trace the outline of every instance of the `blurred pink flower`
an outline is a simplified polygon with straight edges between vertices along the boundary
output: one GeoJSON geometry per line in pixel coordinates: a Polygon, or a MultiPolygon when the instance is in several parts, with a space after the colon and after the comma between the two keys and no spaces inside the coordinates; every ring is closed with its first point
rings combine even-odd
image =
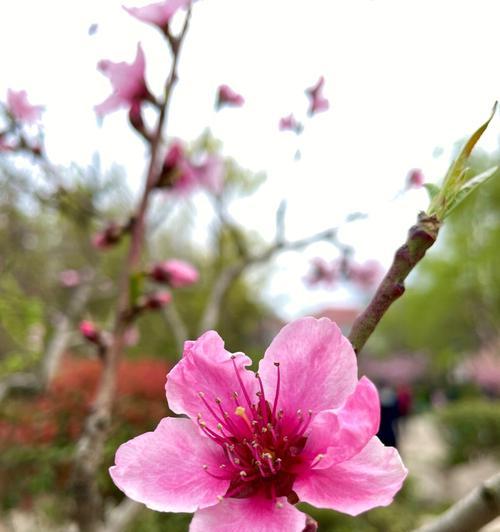
{"type": "Polygon", "coordinates": [[[199,274],[196,268],[187,262],[177,259],[171,259],[155,264],[151,270],[150,275],[155,281],[168,284],[173,288],[178,288],[191,285],[197,282],[199,278],[199,274]]]}
{"type": "Polygon", "coordinates": [[[221,192],[223,187],[225,168],[223,159],[217,155],[211,154],[207,154],[202,163],[196,164],[191,162],[182,144],[178,141],[174,141],[171,145],[165,157],[163,167],[158,180],[157,186],[161,188],[167,188],[181,194],[186,194],[191,192],[198,187],[202,187],[217,194],[221,192]]]}
{"type": "Polygon", "coordinates": [[[234,91],[227,85],[224,84],[219,86],[218,91],[216,105],[216,109],[219,109],[225,105],[229,106],[240,107],[244,104],[244,98],[239,94],[234,91]]]}
{"type": "Polygon", "coordinates": [[[131,347],[137,345],[138,342],[140,338],[140,333],[138,328],[134,326],[129,326],[124,333],[124,342],[127,347],[131,347]]]}
{"type": "Polygon", "coordinates": [[[16,146],[6,140],[3,136],[0,136],[0,153],[3,152],[7,152],[14,151],[16,146]]]}
{"type": "Polygon", "coordinates": [[[79,330],[83,337],[89,341],[93,343],[100,344],[100,332],[94,323],[88,320],[82,320],[79,325],[79,330]]]}
{"type": "Polygon", "coordinates": [[[187,8],[190,4],[192,0],[164,0],[164,1],[151,4],[141,7],[132,7],[130,8],[123,6],[124,8],[129,14],[143,22],[155,25],[161,29],[165,28],[176,11],[181,8],[187,8]]]}
{"type": "Polygon", "coordinates": [[[496,394],[500,394],[500,342],[498,339],[497,342],[486,346],[478,353],[464,362],[463,366],[466,376],[477,384],[487,392],[496,394]]]}
{"type": "Polygon", "coordinates": [[[110,475],[117,486],[131,498],[157,511],[180,512],[195,512],[189,532],[239,531],[302,532],[306,526],[306,516],[292,504],[299,499],[313,505],[355,515],[374,507],[389,505],[400,488],[407,473],[396,449],[384,446],[376,436],[380,419],[380,405],[376,388],[367,378],[357,379],[356,353],[336,325],[327,319],[302,318],[284,327],[271,344],[260,363],[258,374],[246,369],[252,362],[244,353],[232,354],[224,349],[224,342],[215,331],[208,331],[197,340],[185,342],[183,358],[167,375],[166,393],[171,410],[188,418],[164,418],[154,432],[148,432],[125,443],[118,449],[110,475]]]}
{"type": "Polygon", "coordinates": [[[348,262],[347,267],[347,277],[363,289],[367,290],[375,287],[380,281],[383,275],[383,270],[381,264],[374,260],[368,260],[362,264],[358,264],[354,262],[348,262]]]}
{"type": "Polygon", "coordinates": [[[410,188],[419,188],[423,186],[425,179],[423,173],[421,169],[413,169],[408,173],[407,180],[407,187],[410,188]]]}
{"type": "Polygon", "coordinates": [[[279,122],[279,129],[282,131],[290,130],[298,134],[302,131],[302,124],[296,120],[292,113],[290,115],[281,118],[279,122]]]}
{"type": "Polygon", "coordinates": [[[33,123],[40,119],[44,107],[39,105],[33,105],[28,102],[27,94],[26,90],[16,91],[8,88],[7,95],[7,109],[14,119],[15,121],[29,124],[33,123]]]}
{"type": "Polygon", "coordinates": [[[199,184],[215,194],[220,194],[222,191],[224,183],[225,167],[224,161],[220,156],[213,154],[208,154],[205,158],[203,162],[195,166],[195,170],[198,178],[199,184]]]}
{"type": "Polygon", "coordinates": [[[322,284],[331,287],[338,281],[340,272],[337,260],[329,264],[323,259],[318,257],[311,260],[311,270],[305,278],[304,281],[311,287],[322,284]]]}
{"type": "Polygon", "coordinates": [[[317,83],[312,87],[306,89],[306,93],[310,99],[310,107],[308,112],[311,116],[318,112],[325,111],[329,108],[329,102],[322,94],[324,83],[324,78],[325,77],[321,76],[317,83]]]}
{"type": "Polygon", "coordinates": [[[65,287],[70,288],[77,286],[81,283],[81,277],[80,273],[76,270],[72,269],[68,269],[60,272],[59,275],[59,280],[61,284],[65,287]]]}
{"type": "Polygon", "coordinates": [[[150,100],[152,97],[146,85],[145,78],[145,58],[140,42],[137,47],[137,52],[135,60],[131,64],[123,62],[116,63],[108,60],[101,60],[98,64],[98,68],[103,74],[109,78],[113,88],[113,93],[103,102],[94,108],[97,114],[101,116],[114,111],[121,107],[125,107],[129,109],[135,108],[135,114],[137,114],[137,110],[145,100],[150,100]]]}

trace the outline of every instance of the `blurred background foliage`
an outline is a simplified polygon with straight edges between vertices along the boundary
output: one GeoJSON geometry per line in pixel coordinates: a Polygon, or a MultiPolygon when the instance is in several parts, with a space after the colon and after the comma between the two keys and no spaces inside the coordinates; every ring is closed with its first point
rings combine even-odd
{"type": "MultiPolygon", "coordinates": [[[[0,380],[23,372],[37,376],[64,314],[71,319],[67,349],[56,376],[47,388],[30,386],[6,395],[0,403],[0,506],[4,511],[14,508],[37,508],[53,522],[63,522],[71,513],[70,505],[59,504],[67,493],[74,447],[99,378],[100,363],[92,346],[84,342],[77,331],[79,321],[89,317],[105,329],[111,327],[117,278],[126,248],[124,242],[104,252],[94,249],[90,238],[111,220],[124,224],[132,208],[132,197],[122,170],[116,167],[103,174],[97,158],[89,168],[45,168],[26,160],[3,158],[0,167],[0,380]],[[90,286],[84,305],[74,312],[74,301],[83,284],[90,286]],[[80,274],[77,284],[66,283],[60,273],[70,270],[80,274]]],[[[428,410],[437,391],[442,395],[433,417],[448,447],[442,469],[485,455],[498,456],[500,439],[499,376],[498,389],[464,376],[464,364],[486,346],[499,345],[500,303],[500,178],[498,174],[472,194],[449,218],[437,246],[419,266],[404,295],[388,312],[368,347],[367,354],[377,360],[396,353],[418,354],[426,358],[427,370],[413,386],[414,400],[420,411],[428,410]]],[[[174,307],[186,325],[188,338],[200,333],[200,321],[215,280],[224,268],[242,258],[248,250],[264,246],[258,235],[234,225],[223,223],[216,213],[217,202],[228,202],[250,195],[265,178],[242,169],[233,160],[226,160],[226,185],[223,198],[208,198],[216,209],[208,227],[208,243],[200,247],[192,236],[193,206],[191,200],[158,193],[149,221],[151,236],[144,261],[145,267],[155,261],[175,257],[193,262],[200,271],[200,283],[174,291],[174,307]]],[[[154,427],[168,413],[164,392],[165,375],[180,355],[171,320],[161,310],[142,315],[118,374],[119,398],[112,433],[107,445],[105,463],[110,466],[118,444],[154,427]]],[[[282,322],[260,297],[255,277],[251,284],[243,276],[236,281],[222,303],[217,328],[230,350],[240,350],[259,357],[282,322]]],[[[307,508],[325,531],[404,532],[417,525],[422,514],[442,511],[444,503],[420,500],[411,478],[392,506],[374,510],[356,518],[307,508]]],[[[190,515],[167,515],[144,510],[128,530],[136,532],[186,530],[190,515]]],[[[112,483],[104,467],[99,481],[108,501],[119,501],[122,496],[112,483]]],[[[473,162],[475,172],[500,163],[500,152],[489,155],[479,154],[473,162]]],[[[219,144],[206,132],[192,146],[192,150],[219,150],[219,144]]],[[[500,369],[500,354],[496,347],[490,350],[500,369]]]]}

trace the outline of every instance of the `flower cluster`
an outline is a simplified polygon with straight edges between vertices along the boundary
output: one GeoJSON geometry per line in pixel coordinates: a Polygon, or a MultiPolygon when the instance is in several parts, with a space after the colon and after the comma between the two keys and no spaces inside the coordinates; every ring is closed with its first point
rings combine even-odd
{"type": "Polygon", "coordinates": [[[110,473],[116,485],[130,497],[157,511],[195,512],[190,528],[191,532],[230,531],[250,532],[256,530],[302,532],[306,525],[306,515],[293,506],[300,500],[322,508],[330,508],[353,515],[391,502],[407,474],[396,449],[384,446],[375,435],[379,427],[380,405],[376,388],[366,377],[358,380],[356,358],[352,347],[334,323],[327,319],[304,318],[287,325],[275,338],[262,359],[257,374],[245,368],[252,362],[242,353],[229,353],[216,332],[210,330],[195,341],[186,342],[183,358],[167,375],[166,392],[170,410],[188,417],[163,419],[155,430],[134,438],[119,448],[110,473]]]}

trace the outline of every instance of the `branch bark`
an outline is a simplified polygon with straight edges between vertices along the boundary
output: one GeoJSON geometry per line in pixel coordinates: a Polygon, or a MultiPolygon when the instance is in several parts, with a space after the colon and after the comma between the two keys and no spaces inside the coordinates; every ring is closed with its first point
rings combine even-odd
{"type": "Polygon", "coordinates": [[[477,487],[470,493],[453,505],[444,513],[434,521],[419,528],[414,532],[474,532],[493,520],[500,515],[500,473],[498,473],[477,487]]]}
{"type": "Polygon", "coordinates": [[[71,337],[73,322],[80,314],[82,310],[88,301],[91,289],[91,283],[89,278],[85,283],[76,288],[66,313],[57,316],[55,329],[46,349],[42,360],[41,371],[41,386],[44,390],[47,388],[57,372],[62,357],[71,337]]]}
{"type": "Polygon", "coordinates": [[[365,310],[355,321],[349,336],[350,341],[356,353],[359,353],[385,313],[389,308],[405,291],[405,280],[409,274],[424,256],[426,252],[436,241],[440,227],[440,221],[434,216],[429,216],[424,213],[420,213],[416,224],[409,231],[406,242],[397,250],[390,268],[385,276],[371,301],[365,310]]]}

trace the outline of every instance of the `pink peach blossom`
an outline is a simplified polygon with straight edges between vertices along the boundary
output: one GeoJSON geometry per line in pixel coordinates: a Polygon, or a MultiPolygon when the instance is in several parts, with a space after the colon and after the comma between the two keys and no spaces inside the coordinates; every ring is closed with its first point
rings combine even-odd
{"type": "Polygon", "coordinates": [[[195,171],[199,184],[208,190],[216,194],[221,194],[224,184],[225,166],[223,159],[219,156],[215,154],[208,154],[200,164],[195,165],[195,171]]]}
{"type": "Polygon", "coordinates": [[[230,106],[237,107],[241,107],[244,103],[244,99],[241,95],[237,93],[228,86],[224,84],[219,86],[218,91],[217,97],[216,108],[219,109],[225,105],[230,106]]]}
{"type": "Polygon", "coordinates": [[[134,109],[137,115],[137,110],[144,101],[152,98],[145,81],[145,58],[140,42],[137,47],[137,53],[134,62],[130,64],[123,62],[116,63],[108,60],[101,60],[98,64],[98,69],[109,78],[113,88],[113,93],[103,102],[95,107],[96,113],[101,116],[114,111],[121,107],[125,107],[129,109],[134,109]]]}
{"type": "Polygon", "coordinates": [[[380,281],[383,275],[383,270],[381,264],[374,260],[369,260],[361,264],[350,262],[347,265],[347,277],[363,289],[368,290],[375,287],[380,281]]]}
{"type": "Polygon", "coordinates": [[[413,169],[408,173],[407,180],[407,187],[410,188],[419,188],[423,186],[425,180],[424,175],[421,169],[413,169]]]}
{"type": "Polygon", "coordinates": [[[170,410],[188,418],[164,418],[154,431],[143,434],[119,446],[110,474],[115,484],[131,498],[159,511],[178,512],[195,512],[190,528],[190,532],[256,532],[303,532],[307,517],[292,504],[299,499],[316,506],[355,515],[374,507],[389,505],[407,473],[396,449],[384,446],[376,436],[380,419],[380,405],[376,388],[366,377],[358,379],[356,357],[350,344],[335,324],[326,318],[317,320],[309,317],[298,320],[284,327],[273,341],[260,362],[258,374],[246,369],[252,362],[243,352],[233,354],[225,350],[223,341],[215,331],[206,332],[197,341],[186,341],[182,360],[167,375],[166,392],[170,410]]]}
{"type": "Polygon", "coordinates": [[[173,288],[178,288],[191,285],[197,282],[199,278],[199,274],[196,268],[187,262],[177,259],[171,259],[155,264],[151,270],[150,275],[155,281],[159,282],[168,283],[173,288]]]}
{"type": "Polygon", "coordinates": [[[325,111],[329,108],[329,102],[322,94],[325,79],[322,75],[316,84],[316,85],[307,89],[306,92],[311,101],[310,102],[309,115],[313,115],[318,112],[325,111]]]}
{"type": "Polygon", "coordinates": [[[281,118],[279,122],[279,128],[281,131],[285,131],[289,130],[294,132],[298,134],[302,131],[302,124],[296,120],[293,114],[281,118]]]}
{"type": "Polygon", "coordinates": [[[169,188],[175,192],[182,194],[186,194],[191,192],[198,187],[202,187],[215,193],[218,194],[222,191],[224,180],[225,167],[222,158],[217,155],[211,154],[205,155],[204,159],[198,164],[194,164],[189,158],[182,144],[178,141],[174,141],[171,145],[165,157],[163,167],[158,180],[157,186],[169,188]]]}
{"type": "Polygon", "coordinates": [[[190,4],[192,0],[164,0],[164,1],[147,5],[143,7],[134,7],[128,8],[124,6],[124,9],[131,15],[143,22],[157,26],[161,29],[165,28],[176,11],[181,8],[187,8],[190,4]]]}
{"type": "Polygon", "coordinates": [[[16,91],[8,88],[7,95],[7,109],[12,116],[17,122],[29,124],[33,123],[40,119],[44,107],[39,105],[33,105],[28,102],[27,94],[26,90],[16,91]]]}
{"type": "Polygon", "coordinates": [[[328,287],[331,287],[338,281],[340,272],[338,263],[335,261],[329,264],[324,259],[317,257],[311,261],[311,270],[305,278],[304,281],[311,287],[320,285],[324,285],[328,287]]]}

